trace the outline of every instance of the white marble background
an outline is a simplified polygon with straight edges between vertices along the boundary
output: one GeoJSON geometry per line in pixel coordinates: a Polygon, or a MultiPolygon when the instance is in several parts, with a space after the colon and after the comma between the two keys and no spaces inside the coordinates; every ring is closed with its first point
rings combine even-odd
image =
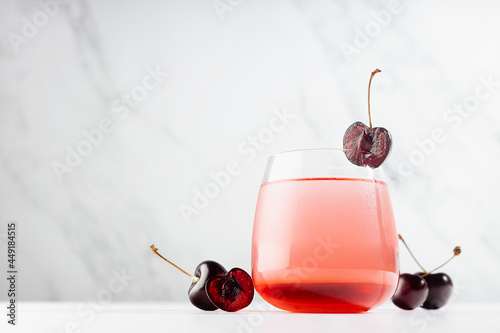
{"type": "MultiPolygon", "coordinates": [[[[91,300],[102,294],[118,270],[134,277],[112,296],[114,300],[185,300],[190,280],[162,262],[148,249],[152,242],[169,258],[190,272],[202,260],[212,258],[229,268],[239,266],[249,270],[252,222],[259,185],[268,155],[284,150],[320,147],[339,147],[346,127],[357,119],[366,122],[366,89],[370,71],[378,67],[383,70],[373,81],[372,106],[374,126],[384,126],[393,134],[394,148],[384,167],[390,179],[397,226],[427,268],[435,267],[451,256],[454,245],[461,245],[464,253],[444,269],[457,283],[455,302],[496,301],[500,291],[499,199],[500,123],[500,4],[496,1],[339,1],[271,0],[107,1],[63,0],[21,1],[1,0],[0,9],[0,232],[5,232],[8,221],[15,220],[19,225],[20,299],[25,300],[91,300]],[[203,208],[186,220],[179,211],[182,204],[190,205],[196,189],[201,189],[212,180],[208,174],[222,170],[230,160],[236,160],[241,171],[203,208]],[[263,131],[278,111],[296,114],[272,140],[263,131]],[[79,150],[89,154],[66,164],[68,150],[79,150]],[[250,140],[261,132],[268,142],[252,149],[250,140]],[[94,134],[94,144],[85,143],[87,130],[94,134]],[[150,71],[160,71],[156,82],[148,77],[150,71]],[[438,143],[428,143],[437,130],[438,143]],[[95,134],[99,125],[107,133],[95,134]],[[124,101],[133,94],[136,101],[124,101]],[[423,149],[416,142],[427,142],[423,149]]],[[[401,249],[402,272],[419,270],[406,251],[401,249]]],[[[5,269],[5,242],[0,253],[0,266],[5,269]]]]}

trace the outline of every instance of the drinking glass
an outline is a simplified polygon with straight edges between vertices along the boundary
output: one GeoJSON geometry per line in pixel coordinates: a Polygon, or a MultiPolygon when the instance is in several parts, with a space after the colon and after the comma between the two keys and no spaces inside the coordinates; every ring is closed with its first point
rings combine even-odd
{"type": "Polygon", "coordinates": [[[378,306],[390,299],[396,290],[399,274],[398,238],[388,188],[379,169],[357,166],[348,161],[343,149],[316,149],[291,151],[277,154],[269,158],[259,193],[254,223],[252,245],[252,275],[256,291],[269,303],[279,308],[294,312],[321,313],[354,313],[365,312],[378,306]]]}

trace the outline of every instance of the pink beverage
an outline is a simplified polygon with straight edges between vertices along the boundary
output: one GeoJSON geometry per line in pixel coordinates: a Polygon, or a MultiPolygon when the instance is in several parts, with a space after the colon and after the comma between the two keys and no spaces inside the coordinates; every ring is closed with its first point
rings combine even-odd
{"type": "Polygon", "coordinates": [[[399,272],[397,233],[387,185],[383,181],[358,178],[304,178],[278,180],[265,182],[261,185],[255,218],[252,247],[252,274],[256,290],[267,302],[279,308],[294,312],[326,312],[351,313],[367,311],[389,300],[397,287],[399,272]]]}

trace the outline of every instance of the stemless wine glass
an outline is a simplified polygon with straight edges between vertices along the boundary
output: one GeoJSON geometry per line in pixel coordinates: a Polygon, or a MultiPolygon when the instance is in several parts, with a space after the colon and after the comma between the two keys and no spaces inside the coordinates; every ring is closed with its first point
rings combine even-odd
{"type": "Polygon", "coordinates": [[[277,154],[269,158],[258,198],[254,224],[252,246],[252,273],[255,289],[269,303],[279,308],[293,312],[342,313],[359,313],[375,308],[391,298],[397,287],[399,272],[398,240],[392,208],[387,185],[381,178],[381,172],[377,169],[357,166],[349,162],[343,149],[316,149],[291,151],[277,154]]]}

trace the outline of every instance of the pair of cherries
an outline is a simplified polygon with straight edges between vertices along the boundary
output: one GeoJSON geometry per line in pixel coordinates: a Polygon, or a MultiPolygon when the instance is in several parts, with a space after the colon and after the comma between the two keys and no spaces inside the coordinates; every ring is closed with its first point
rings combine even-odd
{"type": "Polygon", "coordinates": [[[413,274],[406,273],[400,275],[398,286],[396,291],[391,301],[398,307],[405,310],[412,310],[420,306],[420,307],[431,310],[440,308],[448,302],[452,294],[453,286],[451,278],[446,273],[437,273],[433,274],[433,272],[439,269],[461,253],[460,246],[455,247],[453,256],[443,264],[431,271],[426,271],[415,258],[401,235],[398,235],[400,240],[402,241],[415,261],[424,272],[420,272],[413,274]]]}
{"type": "Polygon", "coordinates": [[[240,310],[248,306],[252,302],[254,294],[254,288],[252,280],[249,274],[242,269],[238,268],[233,268],[228,272],[223,266],[216,262],[209,260],[201,262],[195,269],[194,276],[188,273],[162,256],[153,244],[150,249],[163,259],[191,278],[193,281],[188,291],[188,295],[191,303],[196,307],[203,310],[210,311],[220,309],[224,311],[233,312],[240,310]]]}

